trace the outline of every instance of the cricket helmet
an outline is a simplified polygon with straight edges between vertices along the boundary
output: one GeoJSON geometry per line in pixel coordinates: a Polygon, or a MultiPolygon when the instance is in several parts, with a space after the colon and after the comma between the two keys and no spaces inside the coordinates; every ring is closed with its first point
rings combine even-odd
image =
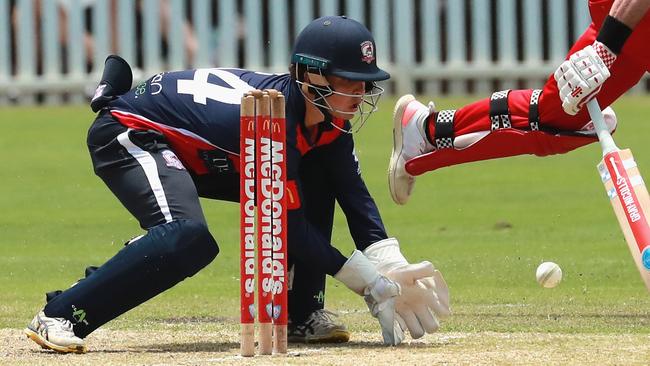
{"type": "Polygon", "coordinates": [[[358,131],[364,124],[368,118],[377,108],[378,101],[384,90],[375,83],[390,78],[389,73],[377,67],[374,38],[368,29],[360,23],[344,16],[326,16],[314,20],[303,29],[296,39],[292,54],[292,64],[296,65],[294,78],[301,88],[300,90],[308,101],[318,107],[325,117],[331,121],[331,116],[329,112],[337,112],[346,115],[351,119],[358,113],[357,117],[348,129],[342,129],[332,123],[331,125],[344,132],[351,133],[358,131]],[[354,95],[346,94],[333,89],[326,78],[329,74],[349,80],[365,82],[365,90],[364,94],[354,95]],[[334,94],[350,97],[361,97],[363,102],[359,104],[357,112],[351,113],[335,109],[328,102],[326,98],[334,94]],[[300,70],[304,70],[309,76],[309,81],[304,80],[300,70]],[[310,93],[314,98],[306,96],[310,93]]]}
{"type": "Polygon", "coordinates": [[[296,39],[292,54],[292,62],[320,69],[324,75],[334,75],[351,80],[372,81],[380,81],[390,78],[389,73],[377,67],[375,50],[376,50],[374,38],[368,29],[358,21],[342,16],[324,16],[313,21],[303,29],[296,39]]]}

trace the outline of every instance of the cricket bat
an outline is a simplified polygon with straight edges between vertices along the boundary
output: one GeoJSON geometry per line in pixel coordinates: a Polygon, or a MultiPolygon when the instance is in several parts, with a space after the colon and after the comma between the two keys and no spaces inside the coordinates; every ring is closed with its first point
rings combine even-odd
{"type": "Polygon", "coordinates": [[[650,226],[648,220],[648,216],[650,208],[650,197],[642,177],[630,149],[619,150],[606,126],[602,112],[597,102],[594,98],[586,104],[602,148],[603,158],[597,166],[601,178],[633,258],[648,291],[650,291],[650,226]]]}

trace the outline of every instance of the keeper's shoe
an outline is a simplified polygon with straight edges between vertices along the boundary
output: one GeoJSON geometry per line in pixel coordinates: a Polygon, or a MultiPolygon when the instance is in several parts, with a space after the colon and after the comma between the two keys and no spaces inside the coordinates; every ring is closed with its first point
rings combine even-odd
{"type": "Polygon", "coordinates": [[[393,147],[390,160],[388,173],[389,177],[389,189],[393,200],[398,204],[402,205],[407,202],[412,192],[415,182],[415,178],[406,172],[405,167],[406,162],[415,157],[433,150],[433,146],[426,140],[424,129],[424,124],[426,120],[434,111],[435,105],[431,101],[427,107],[419,102],[411,95],[408,94],[401,97],[397,102],[394,109],[393,118],[393,147]]]}
{"type": "Polygon", "coordinates": [[[73,327],[71,322],[63,318],[52,318],[45,315],[41,310],[34,318],[25,330],[25,334],[32,340],[45,349],[49,349],[61,353],[85,353],[86,351],[84,340],[76,336],[73,331],[73,327]]]}
{"type": "Polygon", "coordinates": [[[338,322],[337,315],[330,311],[322,309],[313,312],[304,323],[298,324],[289,321],[288,328],[288,342],[297,343],[344,343],[349,341],[350,334],[346,327],[342,323],[338,322]]]}

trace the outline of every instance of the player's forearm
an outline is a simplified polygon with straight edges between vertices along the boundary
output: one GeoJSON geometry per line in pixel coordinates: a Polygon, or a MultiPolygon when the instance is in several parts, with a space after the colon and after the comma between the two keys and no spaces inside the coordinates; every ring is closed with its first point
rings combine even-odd
{"type": "Polygon", "coordinates": [[[294,260],[302,263],[310,267],[315,271],[328,274],[333,276],[337,273],[348,259],[323,236],[320,231],[307,221],[301,209],[288,211],[288,255],[294,260]]]}
{"type": "Polygon", "coordinates": [[[619,0],[614,2],[610,11],[609,15],[615,18],[632,29],[637,25],[644,16],[650,7],[650,0],[619,0]]]}
{"type": "Polygon", "coordinates": [[[311,153],[322,155],[319,164],[329,178],[328,184],[332,189],[339,205],[345,214],[350,232],[358,250],[363,250],[373,243],[388,238],[387,234],[377,206],[359,172],[359,163],[354,152],[354,144],[351,135],[340,136],[336,141],[311,153]]]}
{"type": "MultiPolygon", "coordinates": [[[[632,33],[634,28],[646,14],[650,8],[650,0],[617,0],[613,4],[609,14],[605,19],[598,34],[596,45],[600,44],[606,46],[606,53],[617,55],[621,52],[626,41],[632,33]]],[[[609,60],[608,67],[610,67],[614,58],[605,57],[604,60],[609,60]]],[[[603,58],[603,51],[598,54],[603,58]]]]}
{"type": "Polygon", "coordinates": [[[632,35],[635,28],[647,14],[650,8],[650,0],[615,0],[609,13],[602,22],[594,42],[580,50],[571,54],[554,73],[554,79],[556,80],[563,109],[567,114],[576,115],[586,103],[596,97],[606,81],[611,75],[611,71],[618,57],[623,51],[627,41],[632,35]]]}

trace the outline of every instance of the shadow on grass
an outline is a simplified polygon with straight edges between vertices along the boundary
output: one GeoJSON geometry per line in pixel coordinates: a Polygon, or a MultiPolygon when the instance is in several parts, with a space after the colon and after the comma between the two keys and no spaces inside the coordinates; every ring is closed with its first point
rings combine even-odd
{"type": "Polygon", "coordinates": [[[124,352],[135,352],[161,353],[206,352],[230,352],[234,350],[239,350],[240,346],[238,342],[187,342],[185,343],[172,343],[152,344],[133,347],[129,347],[129,349],[124,352]]]}
{"type": "Polygon", "coordinates": [[[186,316],[184,317],[175,317],[155,318],[151,318],[151,321],[156,322],[167,324],[212,324],[210,323],[219,324],[223,324],[235,321],[235,319],[227,317],[201,316],[186,316]]]}
{"type": "MultiPolygon", "coordinates": [[[[230,353],[239,351],[240,345],[238,342],[188,342],[186,343],[169,343],[153,344],[131,347],[121,350],[95,350],[90,352],[97,353],[115,353],[132,352],[155,353],[176,353],[215,352],[230,353]]],[[[418,342],[407,343],[394,347],[388,347],[376,341],[355,341],[346,343],[289,343],[289,354],[295,356],[299,356],[300,352],[311,353],[317,350],[335,349],[339,348],[354,349],[397,349],[406,347],[410,349],[417,348],[437,348],[449,345],[449,341],[442,343],[416,343],[418,342]]]]}
{"type": "Polygon", "coordinates": [[[401,349],[406,348],[411,349],[422,348],[439,348],[448,345],[454,342],[447,340],[443,343],[413,342],[410,341],[410,337],[407,336],[407,340],[403,343],[397,346],[386,346],[381,343],[377,342],[364,341],[354,342],[350,342],[344,346],[349,347],[367,349],[401,349]]]}
{"type": "MultiPolygon", "coordinates": [[[[95,349],[91,347],[87,352],[89,354],[111,354],[134,353],[181,353],[220,352],[229,353],[235,350],[239,350],[239,343],[231,342],[224,343],[212,342],[188,342],[186,343],[173,343],[155,344],[136,346],[130,346],[118,349],[95,349]]],[[[29,350],[30,353],[40,355],[50,355],[62,357],[69,356],[75,357],[75,353],[64,354],[58,353],[52,350],[39,348],[29,350]]]]}

